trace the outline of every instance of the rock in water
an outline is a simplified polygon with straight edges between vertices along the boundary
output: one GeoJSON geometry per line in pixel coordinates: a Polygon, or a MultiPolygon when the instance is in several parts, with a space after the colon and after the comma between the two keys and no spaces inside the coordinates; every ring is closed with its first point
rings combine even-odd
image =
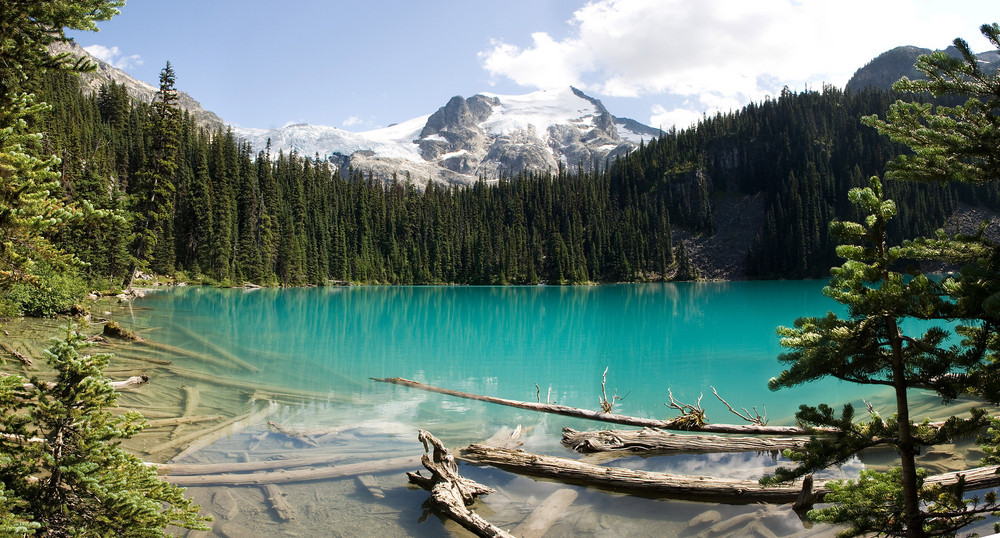
{"type": "Polygon", "coordinates": [[[228,489],[223,488],[216,491],[213,496],[212,500],[215,511],[227,520],[232,519],[240,512],[236,501],[228,489]]]}

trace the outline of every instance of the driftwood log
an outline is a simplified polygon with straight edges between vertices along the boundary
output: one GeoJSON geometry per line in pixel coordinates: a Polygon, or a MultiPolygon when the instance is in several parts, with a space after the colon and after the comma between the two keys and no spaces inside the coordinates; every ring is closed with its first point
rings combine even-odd
{"type": "Polygon", "coordinates": [[[765,502],[774,503],[791,503],[797,499],[802,488],[802,480],[774,486],[763,487],[755,480],[745,480],[700,476],[689,476],[596,465],[569,459],[529,453],[518,450],[474,444],[460,451],[464,459],[478,463],[491,465],[517,473],[554,479],[558,481],[632,493],[689,499],[710,500],[722,500],[741,503],[765,502]]]}
{"type": "Polygon", "coordinates": [[[11,346],[4,342],[0,342],[0,349],[2,349],[9,354],[19,361],[24,366],[29,368],[33,367],[33,361],[27,356],[15,349],[11,346]]]}
{"type": "MultiPolygon", "coordinates": [[[[473,444],[461,451],[460,456],[467,461],[490,465],[516,473],[553,479],[557,481],[630,493],[703,500],[714,500],[742,503],[760,502],[775,503],[794,503],[797,510],[822,501],[827,492],[826,480],[813,480],[811,475],[802,480],[766,487],[755,481],[699,476],[687,476],[596,465],[569,459],[530,453],[514,449],[473,444]]],[[[923,483],[952,486],[964,479],[966,492],[1000,487],[1000,466],[995,465],[929,476],[923,483]]]]}
{"type": "Polygon", "coordinates": [[[296,516],[296,512],[292,506],[285,500],[283,491],[276,484],[267,484],[262,487],[265,497],[275,512],[282,521],[288,521],[293,520],[296,516]]]}
{"type": "Polygon", "coordinates": [[[647,453],[680,452],[692,453],[697,452],[766,452],[800,448],[810,440],[806,437],[777,438],[761,437],[733,437],[687,434],[680,434],[649,428],[632,431],[613,430],[597,431],[579,431],[569,428],[563,428],[562,444],[580,453],[613,452],[647,453]]]}
{"type": "MultiPolygon", "coordinates": [[[[149,382],[149,377],[145,375],[138,376],[132,376],[123,381],[111,381],[110,384],[113,389],[117,391],[128,391],[133,390],[149,382]]],[[[22,386],[25,391],[32,391],[36,390],[36,385],[26,382],[22,386]]],[[[56,382],[47,382],[43,384],[45,389],[50,390],[56,387],[56,382]]],[[[6,377],[11,374],[0,372],[0,377],[6,377]]]]}
{"type": "Polygon", "coordinates": [[[546,404],[505,399],[451,390],[397,377],[395,378],[370,378],[374,381],[393,384],[452,396],[530,410],[604,422],[666,430],[682,430],[712,433],[784,435],[808,435],[823,432],[827,430],[789,426],[770,426],[755,424],[734,425],[728,424],[714,424],[694,425],[684,420],[667,420],[649,419],[595,411],[554,404],[546,404]]]}
{"type": "Polygon", "coordinates": [[[474,503],[475,497],[494,492],[492,489],[459,475],[455,458],[441,442],[428,432],[419,429],[418,438],[423,444],[426,451],[432,451],[432,458],[426,454],[421,457],[421,463],[431,473],[431,477],[425,477],[417,473],[406,473],[411,482],[430,492],[432,504],[447,516],[478,536],[485,537],[510,537],[513,536],[485,520],[468,507],[474,503]]]}
{"type": "Polygon", "coordinates": [[[550,495],[537,506],[525,519],[512,530],[511,534],[520,538],[540,538],[544,536],[555,522],[559,520],[564,515],[578,495],[576,489],[566,488],[561,488],[550,495]]]}
{"type": "Polygon", "coordinates": [[[162,477],[169,482],[182,487],[222,485],[257,485],[306,482],[389,472],[395,472],[411,469],[420,463],[419,456],[404,456],[389,459],[326,467],[308,468],[289,470],[278,470],[260,473],[226,474],[208,474],[193,476],[176,476],[172,474],[162,477]]]}

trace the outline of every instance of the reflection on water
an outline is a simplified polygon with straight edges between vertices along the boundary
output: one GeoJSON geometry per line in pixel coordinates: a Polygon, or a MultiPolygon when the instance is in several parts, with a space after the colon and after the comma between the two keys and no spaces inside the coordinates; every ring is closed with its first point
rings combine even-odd
{"type": "MultiPolygon", "coordinates": [[[[635,416],[667,418],[666,388],[685,403],[700,400],[712,422],[738,422],[711,394],[711,385],[737,407],[765,406],[773,424],[788,424],[799,403],[861,401],[856,387],[831,381],[771,394],[766,380],[778,372],[776,325],[789,325],[800,315],[819,315],[837,306],[820,294],[821,282],[747,282],[576,287],[363,287],[249,291],[187,288],[152,294],[115,317],[155,342],[116,350],[124,364],[139,364],[153,376],[153,385],[124,399],[151,418],[182,415],[240,417],[201,446],[175,458],[185,444],[173,441],[211,431],[212,422],[152,429],[131,442],[151,459],[193,462],[241,462],[323,453],[340,463],[376,460],[421,453],[415,429],[426,428],[454,448],[486,439],[504,426],[524,425],[526,450],[577,458],[559,444],[561,428],[596,429],[596,423],[539,414],[373,382],[370,377],[404,377],[467,392],[598,409],[601,374],[608,367],[608,392],[627,396],[614,410],[635,416]],[[278,429],[329,432],[305,442],[278,429]]],[[[401,470],[360,479],[346,478],[280,486],[300,517],[280,523],[257,486],[228,486],[240,509],[234,516],[217,502],[218,488],[193,487],[188,491],[216,516],[215,534],[368,536],[373,535],[440,535],[447,524],[421,515],[425,492],[408,489],[401,470]]],[[[745,518],[744,529],[761,524],[776,535],[826,535],[831,529],[807,528],[788,509],[756,506],[725,506],[639,498],[575,488],[581,494],[546,536],[625,534],[642,536],[728,534],[722,522],[745,518]],[[689,526],[697,514],[704,514],[700,524],[689,526]]],[[[549,495],[564,486],[489,469],[463,466],[462,473],[499,490],[476,504],[482,516],[509,530],[549,495]]],[[[619,459],[609,464],[676,473],[755,478],[781,464],[774,454],[740,454],[619,459]]],[[[852,462],[833,475],[854,475],[861,463],[852,462]]]]}

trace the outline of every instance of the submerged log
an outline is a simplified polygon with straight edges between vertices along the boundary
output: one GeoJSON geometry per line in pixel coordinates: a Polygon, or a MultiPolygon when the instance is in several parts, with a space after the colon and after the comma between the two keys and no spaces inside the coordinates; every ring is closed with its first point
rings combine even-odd
{"type": "Polygon", "coordinates": [[[540,504],[519,524],[510,533],[522,538],[540,538],[544,536],[555,522],[559,520],[578,496],[577,490],[567,488],[562,488],[551,494],[540,504]]]}
{"type": "Polygon", "coordinates": [[[196,342],[211,352],[217,357],[221,359],[219,362],[225,363],[227,362],[232,366],[237,366],[253,372],[260,372],[259,368],[245,361],[201,334],[185,327],[176,324],[173,328],[175,332],[179,333],[196,342]]]}
{"type": "Polygon", "coordinates": [[[612,430],[608,431],[579,431],[564,427],[562,442],[565,446],[582,453],[611,452],[616,451],[638,453],[681,452],[765,452],[800,448],[810,440],[806,437],[778,438],[752,437],[733,437],[687,434],[678,434],[650,428],[633,431],[612,430]]]}
{"type": "Polygon", "coordinates": [[[33,361],[27,356],[15,349],[11,346],[4,342],[0,342],[0,349],[2,349],[9,354],[19,361],[24,366],[29,368],[33,367],[33,361]]]}
{"type": "Polygon", "coordinates": [[[604,422],[669,430],[681,430],[717,433],[788,435],[806,435],[823,432],[828,430],[790,426],[768,426],[756,424],[735,425],[725,424],[712,424],[696,425],[684,420],[661,420],[627,416],[610,413],[605,413],[555,404],[546,404],[513,400],[480,395],[442,388],[402,378],[370,378],[374,381],[399,385],[442,394],[518,408],[604,422]]]}
{"type": "Polygon", "coordinates": [[[210,444],[224,435],[228,432],[227,428],[237,423],[250,417],[249,413],[227,420],[207,430],[196,432],[161,443],[145,451],[150,454],[159,453],[182,446],[187,445],[187,447],[173,458],[179,458],[188,453],[192,452],[210,444]]]}
{"type": "Polygon", "coordinates": [[[284,470],[302,467],[319,466],[327,466],[353,456],[349,454],[321,454],[312,456],[256,461],[212,463],[194,463],[190,464],[176,463],[155,464],[159,474],[174,476],[194,476],[218,474],[249,473],[263,471],[284,470]]]}
{"type": "Polygon", "coordinates": [[[285,500],[283,491],[276,484],[265,484],[263,488],[264,495],[275,512],[282,521],[288,521],[292,520],[296,517],[296,513],[293,507],[285,500]]]}
{"type": "Polygon", "coordinates": [[[356,476],[356,479],[361,486],[376,499],[385,499],[385,494],[384,492],[377,482],[374,476],[369,474],[364,474],[356,476]]]}
{"type": "Polygon", "coordinates": [[[401,471],[412,468],[420,463],[420,456],[405,456],[395,458],[335,466],[299,469],[286,471],[281,470],[261,473],[229,474],[212,474],[193,476],[180,476],[168,475],[162,478],[171,483],[182,487],[220,485],[257,485],[306,482],[348,477],[364,474],[374,474],[401,471]]]}
{"type": "Polygon", "coordinates": [[[485,537],[510,537],[513,536],[485,520],[468,507],[474,503],[475,497],[493,492],[494,490],[459,475],[455,458],[441,442],[428,432],[419,429],[418,437],[427,451],[432,451],[432,458],[425,454],[421,458],[421,462],[430,473],[432,477],[424,477],[418,473],[407,473],[410,481],[429,491],[432,504],[450,518],[478,536],[485,537]]]}
{"type": "MultiPolygon", "coordinates": [[[[149,377],[145,375],[132,376],[123,381],[110,381],[110,386],[115,390],[120,392],[133,390],[149,382],[149,377]]],[[[37,388],[33,383],[26,382],[22,384],[24,390],[31,392],[37,388]]],[[[43,388],[47,390],[53,390],[56,386],[56,382],[47,382],[43,384],[43,388]]],[[[6,377],[11,374],[0,372],[0,377],[6,377]]]]}
{"type": "MultiPolygon", "coordinates": [[[[147,420],[147,428],[155,428],[172,427],[184,424],[192,424],[204,422],[209,422],[221,420],[223,416],[217,415],[210,415],[208,416],[188,416],[167,418],[159,419],[147,420]]],[[[143,413],[144,417],[147,413],[143,413]]]]}
{"type": "Polygon", "coordinates": [[[558,481],[602,488],[610,490],[678,498],[705,500],[723,500],[740,503],[768,502],[773,503],[790,503],[797,499],[802,489],[801,480],[773,486],[762,486],[755,480],[745,480],[700,476],[690,476],[601,466],[563,458],[528,453],[518,450],[474,444],[460,451],[462,457],[473,462],[491,465],[518,473],[554,479],[558,481]]]}

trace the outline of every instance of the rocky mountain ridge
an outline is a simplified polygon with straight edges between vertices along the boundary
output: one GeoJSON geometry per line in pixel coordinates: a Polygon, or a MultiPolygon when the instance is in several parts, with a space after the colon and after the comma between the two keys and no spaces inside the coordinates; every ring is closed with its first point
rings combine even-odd
{"type": "MultiPolygon", "coordinates": [[[[153,100],[158,88],[134,78],[123,71],[93,56],[75,42],[64,43],[58,42],[49,47],[54,53],[69,52],[77,56],[84,56],[97,66],[93,72],[81,74],[80,78],[83,91],[88,94],[96,93],[105,82],[124,85],[130,96],[142,102],[149,103],[153,100]]],[[[216,114],[203,108],[201,104],[187,93],[178,91],[179,105],[193,115],[197,123],[210,129],[225,128],[226,122],[216,114]]]]}
{"type": "Polygon", "coordinates": [[[385,128],[355,133],[332,127],[299,124],[276,129],[233,129],[257,148],[265,147],[269,140],[272,151],[283,150],[329,160],[340,166],[370,172],[377,177],[406,177],[418,184],[434,181],[456,184],[468,184],[480,178],[495,179],[504,174],[522,171],[556,171],[562,166],[570,169],[603,167],[605,163],[638,147],[639,143],[659,135],[659,131],[630,119],[615,117],[597,100],[572,87],[559,90],[544,90],[522,95],[502,95],[483,93],[469,97],[455,96],[434,113],[385,128]]]}
{"type": "MultiPolygon", "coordinates": [[[[884,90],[889,90],[895,82],[904,76],[913,80],[925,78],[914,66],[918,57],[935,52],[931,49],[912,46],[899,46],[884,52],[856,71],[844,88],[848,91],[860,91],[866,88],[874,88],[884,90]]],[[[1000,66],[1000,51],[988,51],[975,55],[986,72],[995,72],[1000,66]]],[[[953,45],[942,50],[950,56],[958,58],[961,54],[953,45]]]]}

